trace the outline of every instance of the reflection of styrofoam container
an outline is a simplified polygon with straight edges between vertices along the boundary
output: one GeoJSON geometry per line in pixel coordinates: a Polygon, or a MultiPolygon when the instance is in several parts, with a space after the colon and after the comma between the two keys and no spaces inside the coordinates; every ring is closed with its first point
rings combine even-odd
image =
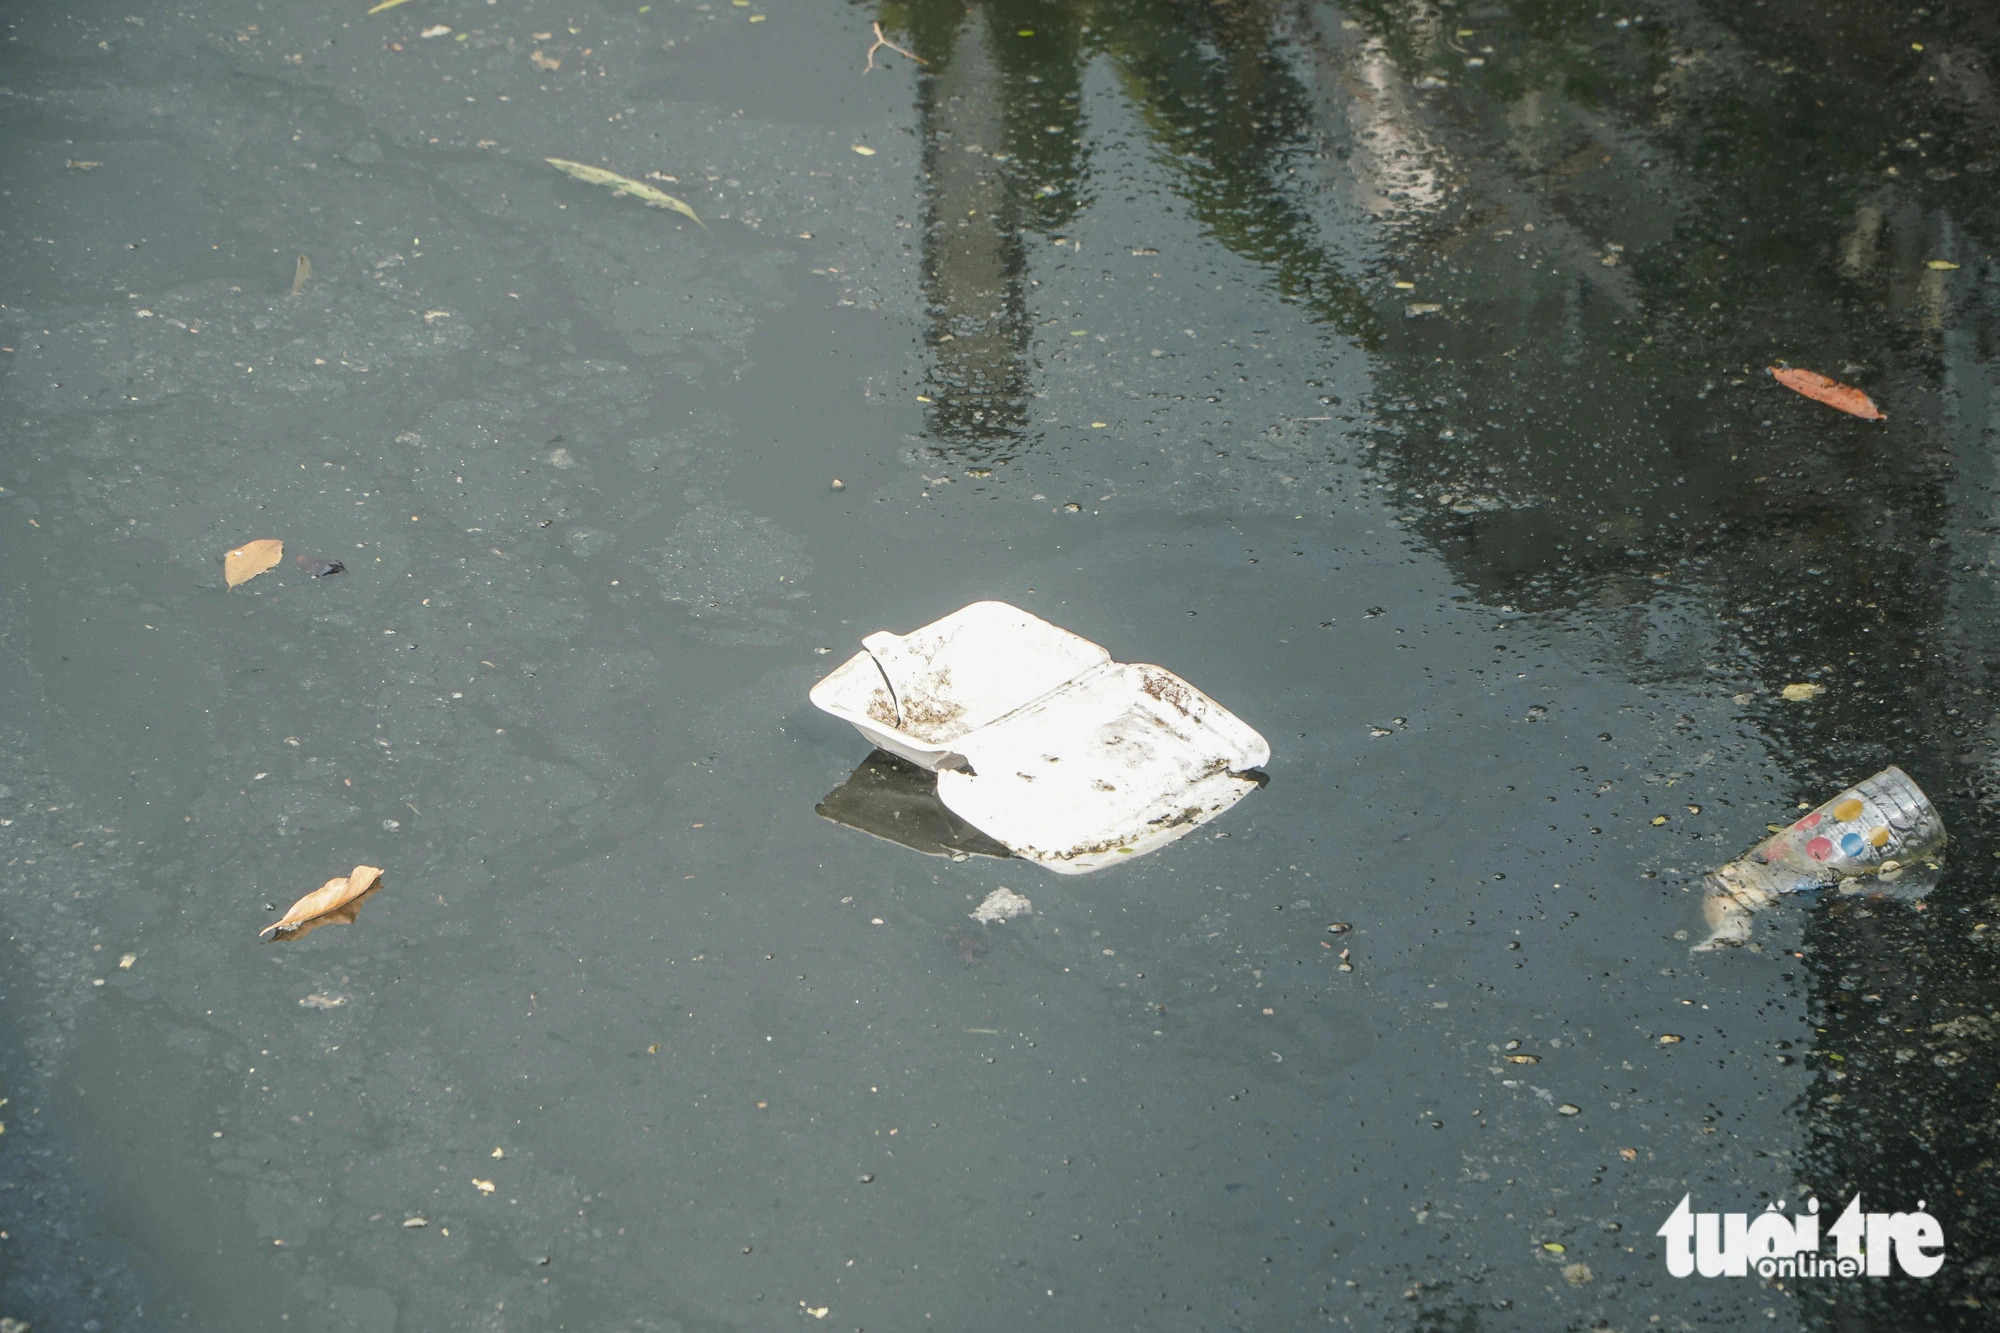
{"type": "Polygon", "coordinates": [[[939,797],[954,813],[1024,857],[1062,873],[1081,873],[1153,850],[1221,814],[1262,780],[1253,771],[1269,760],[1269,746],[1260,735],[1190,684],[1160,667],[1112,662],[1106,649],[1005,603],[980,601],[902,637],[881,631],[864,639],[864,650],[814,686],[809,698],[818,708],[851,723],[871,743],[939,773],[939,797]]]}

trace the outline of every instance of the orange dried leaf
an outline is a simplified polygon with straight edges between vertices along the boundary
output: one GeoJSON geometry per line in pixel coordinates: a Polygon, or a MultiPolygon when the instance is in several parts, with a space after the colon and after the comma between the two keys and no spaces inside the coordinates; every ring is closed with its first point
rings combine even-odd
{"type": "Polygon", "coordinates": [[[1815,372],[1798,368],[1772,366],[1769,371],[1778,382],[1798,393],[1852,415],[1869,420],[1887,420],[1886,416],[1865,392],[1815,372]]]}
{"type": "Polygon", "coordinates": [[[283,559],[283,542],[277,539],[258,539],[225,553],[225,577],[228,586],[232,588],[272,568],[283,559]]]}
{"type": "Polygon", "coordinates": [[[332,911],[299,923],[271,936],[273,942],[296,943],[304,940],[314,931],[322,927],[332,925],[350,925],[355,923],[362,905],[372,897],[377,890],[371,890],[332,911]]]}
{"type": "Polygon", "coordinates": [[[333,913],[366,893],[383,872],[377,867],[358,865],[349,876],[329,880],[321,887],[296,901],[280,921],[260,931],[260,935],[293,929],[304,923],[333,913]]]}

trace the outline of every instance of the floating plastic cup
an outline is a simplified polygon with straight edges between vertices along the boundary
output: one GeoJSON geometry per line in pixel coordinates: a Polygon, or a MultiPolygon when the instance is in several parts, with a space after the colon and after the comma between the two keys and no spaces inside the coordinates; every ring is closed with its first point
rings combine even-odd
{"type": "Polygon", "coordinates": [[[1843,792],[1705,877],[1711,893],[1706,909],[1715,934],[1701,948],[1741,943],[1748,935],[1749,913],[1773,903],[1779,895],[1837,886],[1859,888],[1862,880],[1894,881],[1914,865],[1934,860],[1945,846],[1946,832],[1940,815],[1919,787],[1899,768],[1891,766],[1843,792]]]}

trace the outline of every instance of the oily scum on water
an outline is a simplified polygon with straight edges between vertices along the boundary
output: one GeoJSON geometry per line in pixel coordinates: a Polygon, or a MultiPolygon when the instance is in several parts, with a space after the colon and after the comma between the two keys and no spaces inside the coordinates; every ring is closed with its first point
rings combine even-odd
{"type": "Polygon", "coordinates": [[[1666,1261],[1672,1276],[1743,1277],[1752,1268],[1763,1277],[1843,1277],[1891,1275],[1893,1263],[1911,1277],[1926,1278],[1937,1272],[1944,1262],[1943,1230],[1919,1200],[1915,1213],[1866,1213],[1858,1192],[1826,1233],[1837,1243],[1834,1256],[1822,1256],[1818,1198],[1809,1199],[1806,1212],[1789,1215],[1775,1202],[1753,1220],[1746,1213],[1692,1213],[1687,1194],[1655,1235],[1666,1239],[1666,1261]]]}

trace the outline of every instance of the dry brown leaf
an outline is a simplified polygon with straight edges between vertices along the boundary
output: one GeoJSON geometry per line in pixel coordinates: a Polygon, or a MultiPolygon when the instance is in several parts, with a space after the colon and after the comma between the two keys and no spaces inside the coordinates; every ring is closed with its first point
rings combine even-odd
{"type": "Polygon", "coordinates": [[[1779,383],[1802,395],[1863,419],[1880,420],[1887,419],[1866,393],[1816,372],[1797,368],[1772,366],[1769,371],[1779,383]]]}
{"type": "Polygon", "coordinates": [[[536,69],[547,72],[559,70],[562,63],[561,59],[545,55],[540,49],[531,52],[531,62],[536,69]]]}
{"type": "Polygon", "coordinates": [[[338,877],[328,881],[319,889],[302,897],[292,906],[281,920],[259,932],[260,936],[275,931],[289,929],[302,922],[328,914],[351,898],[347,891],[351,877],[338,877]]]}
{"type": "Polygon", "coordinates": [[[290,292],[291,297],[297,297],[311,276],[311,266],[309,257],[300,254],[296,259],[295,273],[290,292]]]}
{"type": "Polygon", "coordinates": [[[283,542],[278,539],[257,539],[225,553],[225,576],[227,585],[232,588],[272,568],[283,559],[283,542]]]}
{"type": "MultiPolygon", "coordinates": [[[[261,936],[276,931],[291,931],[318,918],[327,917],[356,900],[369,890],[382,873],[378,867],[357,865],[349,876],[329,880],[323,886],[296,901],[281,920],[259,932],[261,936]]],[[[347,919],[351,924],[351,914],[347,919]]]]}
{"type": "Polygon", "coordinates": [[[273,943],[295,944],[304,940],[314,931],[324,926],[337,925],[350,925],[356,922],[360,909],[380,888],[379,884],[375,887],[342,907],[300,923],[296,926],[279,932],[271,937],[273,943]]]}

